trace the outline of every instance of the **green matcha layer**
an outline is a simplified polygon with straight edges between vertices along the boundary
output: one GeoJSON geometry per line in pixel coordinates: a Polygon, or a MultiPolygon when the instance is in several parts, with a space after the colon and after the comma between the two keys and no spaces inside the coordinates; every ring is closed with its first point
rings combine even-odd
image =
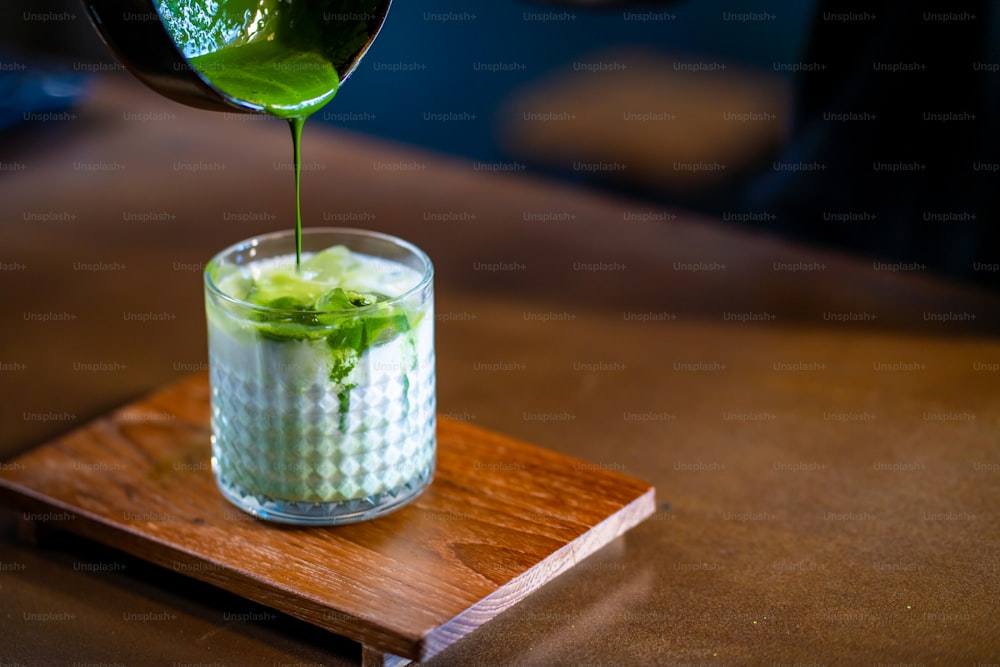
{"type": "Polygon", "coordinates": [[[258,307],[249,311],[249,325],[263,337],[272,340],[325,340],[333,361],[330,379],[342,383],[357,361],[370,347],[383,344],[408,331],[419,321],[419,313],[408,312],[396,299],[415,285],[420,278],[413,270],[381,260],[355,254],[339,244],[308,257],[296,268],[288,257],[271,259],[251,266],[252,270],[235,272],[221,280],[218,286],[224,294],[258,307]]]}
{"type": "Polygon", "coordinates": [[[288,119],[308,116],[326,104],[335,96],[339,82],[339,75],[332,65],[318,53],[288,50],[278,41],[255,41],[242,45],[229,47],[189,59],[191,64],[217,88],[233,98],[259,106],[273,116],[288,119]]]}
{"type": "Polygon", "coordinates": [[[157,0],[158,13],[178,48],[198,72],[215,87],[230,97],[252,104],[279,118],[305,118],[327,103],[336,93],[342,75],[348,71],[381,23],[379,0],[310,0],[306,2],[282,0],[157,0]]]}

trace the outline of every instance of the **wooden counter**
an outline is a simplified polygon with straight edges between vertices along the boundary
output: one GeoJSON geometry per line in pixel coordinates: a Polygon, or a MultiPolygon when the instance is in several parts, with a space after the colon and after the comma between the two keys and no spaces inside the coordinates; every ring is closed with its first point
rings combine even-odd
{"type": "MultiPolygon", "coordinates": [[[[741,227],[529,178],[504,164],[467,163],[317,126],[306,126],[303,195],[307,225],[367,227],[401,235],[423,247],[436,263],[439,406],[441,413],[650,481],[662,504],[655,516],[433,659],[430,664],[522,665],[971,664],[1000,662],[1000,298],[868,259],[845,257],[750,234],[741,227]]],[[[101,80],[74,119],[29,125],[0,145],[0,317],[0,390],[3,396],[0,459],[4,461],[164,384],[206,367],[201,265],[219,248],[254,234],[292,226],[290,142],[283,123],[186,109],[156,97],[125,77],[101,80]]],[[[0,512],[0,660],[17,664],[333,665],[357,663],[356,647],[302,623],[161,568],[73,538],[33,548],[16,541],[13,510],[0,512]]]]}

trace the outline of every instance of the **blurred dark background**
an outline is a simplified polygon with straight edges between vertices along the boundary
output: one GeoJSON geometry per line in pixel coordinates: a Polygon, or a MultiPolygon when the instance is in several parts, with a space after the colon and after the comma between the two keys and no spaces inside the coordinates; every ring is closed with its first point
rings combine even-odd
{"type": "MultiPolygon", "coordinates": [[[[503,0],[472,4],[455,0],[395,1],[381,36],[335,100],[312,121],[423,147],[473,162],[473,168],[534,173],[704,212],[735,224],[848,250],[876,260],[984,286],[999,286],[996,218],[998,173],[974,167],[998,163],[999,13],[991,2],[971,2],[945,10],[925,2],[828,3],[823,0],[740,2],[732,0],[699,0],[601,9],[503,0]],[[877,63],[928,63],[926,72],[879,72],[877,63]],[[957,113],[962,120],[927,120],[957,113]],[[836,120],[866,113],[872,118],[836,120]],[[908,168],[930,162],[918,174],[908,168]],[[862,19],[838,19],[853,12],[862,19]]],[[[0,132],[14,133],[25,108],[57,108],[85,93],[87,76],[112,60],[76,0],[6,0],[0,11],[0,123],[0,132]]]]}
{"type": "MultiPolygon", "coordinates": [[[[797,60],[807,22],[814,8],[811,0],[754,2],[754,11],[770,11],[776,18],[748,28],[737,22],[721,23],[718,16],[733,9],[733,0],[694,0],[665,8],[640,6],[629,9],[586,9],[507,0],[493,0],[473,5],[459,0],[396,0],[381,34],[353,77],[319,120],[351,129],[483,161],[509,159],[511,154],[500,144],[499,127],[504,104],[514,92],[553,73],[572,71],[573,65],[605,49],[643,47],[659,53],[686,53],[694,60],[707,58],[747,64],[769,72],[773,62],[797,60]],[[475,121],[426,122],[424,112],[475,113],[475,121]],[[384,68],[388,65],[416,64],[420,69],[396,72],[384,68]],[[487,65],[514,66],[502,71],[488,72],[487,65]],[[648,12],[656,17],[644,21],[640,15],[648,12]]],[[[0,53],[27,53],[72,70],[74,62],[112,62],[108,53],[77,0],[6,0],[0,8],[0,53]],[[53,20],[24,20],[34,14],[49,14],[53,20]]],[[[790,77],[787,71],[774,76],[790,77]]]]}

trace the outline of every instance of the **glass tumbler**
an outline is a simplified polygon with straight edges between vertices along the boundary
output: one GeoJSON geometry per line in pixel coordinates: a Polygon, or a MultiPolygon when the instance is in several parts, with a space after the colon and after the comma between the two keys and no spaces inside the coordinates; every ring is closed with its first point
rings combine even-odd
{"type": "Polygon", "coordinates": [[[209,262],[204,273],[211,396],[212,470],[222,494],[236,506],[261,519],[294,524],[321,525],[348,523],[374,518],[407,504],[432,482],[436,451],[436,401],[432,262],[423,251],[406,241],[377,232],[340,228],[303,229],[301,264],[296,266],[294,231],[290,230],[251,238],[223,250],[209,262]]]}

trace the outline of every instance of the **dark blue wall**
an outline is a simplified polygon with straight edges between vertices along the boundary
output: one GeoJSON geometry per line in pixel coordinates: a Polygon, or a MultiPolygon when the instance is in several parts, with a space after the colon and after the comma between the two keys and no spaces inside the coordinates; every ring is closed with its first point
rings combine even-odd
{"type": "Polygon", "coordinates": [[[598,11],[507,0],[395,0],[379,39],[333,102],[319,116],[322,121],[483,161],[503,158],[494,136],[497,107],[515,88],[544,75],[572,69],[572,63],[600,49],[625,45],[639,45],[671,53],[683,53],[735,60],[771,69],[774,61],[798,60],[803,33],[814,7],[813,0],[763,0],[756,2],[725,0],[686,0],[669,8],[647,7],[598,11]],[[424,113],[450,112],[476,115],[475,120],[452,122],[424,121],[424,113]],[[770,18],[749,22],[734,20],[731,14],[750,11],[769,14],[770,18]],[[495,72],[485,71],[481,64],[517,64],[521,69],[495,72]],[[655,20],[641,20],[641,12],[653,12],[655,20]]]}

